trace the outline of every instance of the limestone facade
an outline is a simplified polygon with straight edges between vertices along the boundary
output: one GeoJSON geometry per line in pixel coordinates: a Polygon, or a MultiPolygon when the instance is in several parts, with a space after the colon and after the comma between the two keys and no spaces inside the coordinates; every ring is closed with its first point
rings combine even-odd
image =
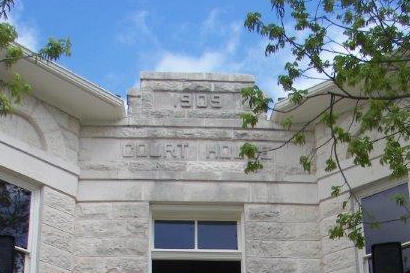
{"type": "MultiPolygon", "coordinates": [[[[193,211],[197,207],[218,206],[223,213],[224,207],[234,206],[240,208],[241,247],[239,257],[243,272],[254,273],[281,272],[295,273],[330,272],[344,273],[363,272],[362,252],[354,248],[348,240],[329,240],[328,231],[341,207],[342,197],[330,198],[330,186],[341,182],[338,172],[324,173],[321,164],[326,158],[327,154],[319,154],[312,173],[306,174],[299,165],[299,155],[308,152],[316,145],[325,141],[329,133],[318,125],[308,133],[306,146],[301,147],[290,144],[279,150],[263,155],[264,169],[257,173],[246,175],[243,171],[245,163],[238,155],[240,145],[246,142],[256,143],[263,149],[273,148],[282,143],[292,135],[270,120],[262,119],[254,129],[242,129],[239,114],[246,110],[241,101],[240,89],[254,84],[255,78],[248,75],[226,74],[142,72],[140,87],[130,90],[127,100],[128,112],[125,118],[112,121],[83,122],[33,95],[27,96],[13,114],[0,120],[0,177],[10,183],[15,179],[26,181],[39,191],[37,220],[31,228],[34,239],[30,272],[60,273],[150,272],[152,257],[152,206],[191,206],[193,211]]],[[[350,177],[363,177],[354,186],[358,191],[369,185],[386,182],[389,170],[377,165],[377,151],[374,156],[375,167],[365,170],[352,164],[347,152],[342,164],[350,177]]]]}

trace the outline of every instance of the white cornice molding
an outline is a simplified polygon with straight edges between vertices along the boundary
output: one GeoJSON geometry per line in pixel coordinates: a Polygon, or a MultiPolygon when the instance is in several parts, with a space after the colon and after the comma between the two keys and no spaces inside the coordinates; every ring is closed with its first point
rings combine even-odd
{"type": "MultiPolygon", "coordinates": [[[[84,91],[104,101],[113,105],[122,106],[124,105],[124,101],[120,98],[114,95],[109,91],[98,85],[78,75],[66,68],[60,65],[55,62],[41,59],[37,59],[35,57],[23,58],[23,60],[35,64],[53,74],[59,78],[63,80],[67,81],[79,87],[84,91]]],[[[28,56],[32,55],[35,53],[21,45],[19,45],[23,50],[24,54],[28,56]]]]}
{"type": "Polygon", "coordinates": [[[52,61],[36,58],[35,53],[21,45],[15,44],[22,48],[25,57],[21,59],[8,70],[1,66],[1,73],[3,77],[12,77],[11,72],[19,72],[33,87],[33,95],[42,100],[79,119],[81,123],[88,123],[109,121],[109,122],[121,120],[126,117],[126,104],[124,100],[98,85],[80,76],[58,64],[52,61]]]}

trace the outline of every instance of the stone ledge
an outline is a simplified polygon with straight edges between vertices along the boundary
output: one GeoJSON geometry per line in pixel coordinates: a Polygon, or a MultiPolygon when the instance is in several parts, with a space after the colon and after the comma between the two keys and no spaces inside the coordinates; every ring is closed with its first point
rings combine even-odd
{"type": "Polygon", "coordinates": [[[140,74],[140,79],[143,80],[184,80],[207,81],[214,81],[237,82],[254,82],[256,78],[252,75],[244,74],[235,74],[213,73],[193,73],[171,72],[158,72],[142,71],[140,74]]]}

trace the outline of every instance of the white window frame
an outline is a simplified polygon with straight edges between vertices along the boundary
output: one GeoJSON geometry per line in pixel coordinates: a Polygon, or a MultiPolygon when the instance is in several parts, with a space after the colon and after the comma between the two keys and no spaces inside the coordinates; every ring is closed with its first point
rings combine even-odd
{"type": "MultiPolygon", "coordinates": [[[[367,185],[362,189],[357,191],[356,194],[360,202],[362,199],[373,195],[393,188],[404,184],[408,184],[409,198],[410,196],[410,192],[409,187],[410,183],[409,178],[405,177],[407,178],[402,179],[394,180],[387,179],[382,181],[380,181],[375,184],[367,185]]],[[[364,246],[363,249],[357,249],[357,256],[359,268],[359,273],[369,273],[369,258],[371,258],[371,253],[367,254],[364,246]]],[[[402,244],[402,247],[407,247],[410,243],[410,242],[406,242],[402,244]]],[[[354,203],[354,210],[358,210],[358,205],[354,203]]],[[[364,233],[364,227],[362,223],[362,230],[364,233]]]]}
{"type": "Polygon", "coordinates": [[[21,178],[4,172],[0,170],[0,180],[4,181],[8,183],[22,188],[27,190],[31,192],[30,211],[29,223],[28,236],[27,248],[23,248],[15,246],[15,250],[25,255],[24,268],[24,273],[36,273],[37,269],[38,259],[37,255],[39,232],[39,223],[40,201],[41,194],[40,191],[40,187],[21,178]]]}
{"type": "Polygon", "coordinates": [[[244,272],[244,239],[243,232],[244,228],[243,215],[243,206],[235,206],[205,205],[201,206],[195,205],[151,205],[150,216],[150,265],[149,272],[152,272],[151,265],[152,260],[172,260],[227,261],[237,261],[241,262],[242,272],[244,272]],[[195,249],[156,249],[154,245],[154,220],[171,220],[175,221],[182,220],[195,221],[195,249]],[[197,226],[198,221],[237,221],[237,250],[227,249],[198,249],[197,234],[197,226]]]}

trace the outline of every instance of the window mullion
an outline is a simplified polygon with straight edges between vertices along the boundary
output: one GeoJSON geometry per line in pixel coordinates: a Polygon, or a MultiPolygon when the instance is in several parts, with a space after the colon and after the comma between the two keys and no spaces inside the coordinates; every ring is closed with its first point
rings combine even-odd
{"type": "Polygon", "coordinates": [[[194,249],[198,249],[198,222],[196,219],[194,225],[195,230],[194,235],[195,239],[194,237],[194,249]]]}

